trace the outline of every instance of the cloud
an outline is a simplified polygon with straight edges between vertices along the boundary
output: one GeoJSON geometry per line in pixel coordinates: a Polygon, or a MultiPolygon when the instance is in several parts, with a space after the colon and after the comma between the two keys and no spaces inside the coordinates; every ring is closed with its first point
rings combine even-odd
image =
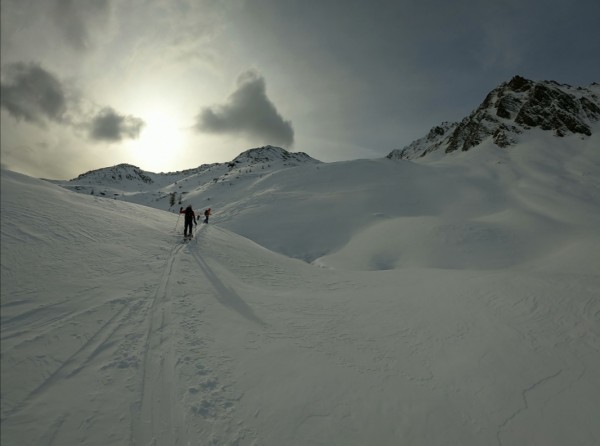
{"type": "Polygon", "coordinates": [[[57,27],[61,32],[69,45],[76,50],[81,51],[87,50],[91,47],[92,41],[91,31],[104,23],[108,20],[110,13],[110,0],[55,0],[51,13],[57,27]]]}
{"type": "Polygon", "coordinates": [[[56,123],[68,128],[78,131],[83,129],[91,140],[117,142],[127,138],[136,139],[145,123],[142,119],[133,116],[120,114],[110,107],[92,104],[87,107],[92,109],[83,111],[80,106],[82,102],[88,102],[70,90],[55,76],[37,64],[27,64],[19,62],[8,66],[6,70],[6,78],[0,84],[0,91],[1,95],[0,106],[18,121],[22,119],[43,128],[48,121],[56,123]]]}
{"type": "Polygon", "coordinates": [[[292,146],[294,139],[294,133],[291,122],[284,120],[266,94],[266,84],[264,78],[255,71],[248,71],[243,73],[238,77],[236,90],[230,95],[225,104],[203,108],[197,117],[196,124],[196,129],[202,132],[226,134],[243,134],[253,137],[260,138],[264,142],[292,146]]]}
{"type": "Polygon", "coordinates": [[[46,119],[57,122],[62,120],[67,108],[66,94],[60,81],[53,75],[39,66],[34,64],[15,63],[7,68],[7,82],[1,81],[0,86],[0,106],[4,108],[14,117],[18,120],[23,119],[29,122],[42,125],[46,119]]]}
{"type": "Polygon", "coordinates": [[[106,107],[99,112],[92,120],[90,124],[90,138],[94,140],[114,142],[120,141],[126,138],[134,139],[138,137],[140,132],[144,125],[144,120],[131,116],[127,116],[121,115],[116,112],[110,107],[106,107]]]}

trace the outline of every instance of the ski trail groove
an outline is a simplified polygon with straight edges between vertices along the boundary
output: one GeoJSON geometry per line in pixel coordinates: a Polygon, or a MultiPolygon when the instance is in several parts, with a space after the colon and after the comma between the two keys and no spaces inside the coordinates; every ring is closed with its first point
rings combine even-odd
{"type": "Polygon", "coordinates": [[[563,372],[562,368],[555,373],[540,379],[523,390],[521,394],[523,405],[512,414],[508,417],[499,425],[496,436],[498,445],[503,446],[503,442],[501,438],[502,433],[512,421],[518,417],[522,413],[529,409],[529,402],[527,398],[527,393],[534,391],[538,387],[546,382],[551,380],[555,378],[563,372]]]}
{"type": "Polygon", "coordinates": [[[87,340],[78,350],[69,357],[52,373],[41,383],[35,388],[15,407],[11,411],[7,413],[7,417],[18,413],[33,403],[37,396],[42,394],[52,386],[60,381],[73,377],[91,361],[123,323],[127,320],[126,316],[127,305],[122,305],[122,307],[87,340]]]}
{"type": "Polygon", "coordinates": [[[211,322],[197,316],[207,311],[213,315],[210,319],[214,319],[214,311],[221,312],[223,308],[239,322],[255,330],[266,325],[236,291],[221,278],[222,269],[212,269],[207,261],[214,259],[213,243],[207,244],[203,243],[207,235],[207,226],[203,225],[193,243],[187,245],[184,251],[190,262],[190,270],[194,271],[193,276],[196,280],[193,293],[181,296],[177,308],[181,313],[185,347],[179,371],[189,385],[185,391],[184,400],[189,416],[186,428],[193,444],[229,445],[244,444],[258,444],[253,442],[258,434],[242,419],[236,418],[235,413],[244,393],[238,388],[236,379],[232,372],[236,361],[230,354],[227,347],[220,343],[216,351],[214,343],[218,338],[222,341],[220,331],[211,326],[211,322]],[[214,306],[213,301],[220,305],[214,306]]]}
{"type": "Polygon", "coordinates": [[[182,427],[183,413],[178,401],[176,385],[174,386],[176,365],[172,335],[173,328],[171,322],[171,299],[169,293],[171,286],[171,278],[184,245],[177,245],[168,259],[151,302],[148,314],[148,326],[145,343],[141,388],[141,401],[135,411],[133,419],[131,443],[137,445],[174,445],[185,444],[182,437],[182,427]]]}

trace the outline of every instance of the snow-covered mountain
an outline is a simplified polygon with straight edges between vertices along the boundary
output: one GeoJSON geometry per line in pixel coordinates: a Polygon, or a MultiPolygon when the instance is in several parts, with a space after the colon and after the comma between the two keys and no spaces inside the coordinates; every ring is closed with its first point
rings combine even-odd
{"type": "MultiPolygon", "coordinates": [[[[595,83],[586,88],[569,86],[552,81],[532,81],[516,75],[510,81],[503,83],[488,94],[482,104],[460,122],[444,122],[432,128],[428,134],[402,149],[395,150],[387,155],[387,159],[418,159],[434,153],[439,157],[452,152],[463,152],[489,141],[499,148],[507,148],[528,140],[532,131],[542,130],[556,137],[575,135],[583,139],[589,137],[600,120],[600,85],[595,83]]],[[[222,185],[231,186],[230,192],[251,188],[257,181],[278,171],[306,165],[315,166],[324,164],[302,152],[289,152],[279,147],[265,146],[244,151],[230,162],[209,164],[178,172],[160,173],[147,172],[135,166],[125,164],[100,169],[85,173],[70,181],[52,181],[64,187],[81,193],[114,198],[166,210],[176,211],[185,203],[191,203],[194,207],[225,206],[229,201],[228,193],[223,195],[222,185]]]]}
{"type": "MultiPolygon", "coordinates": [[[[60,185],[1,170],[1,445],[175,446],[180,445],[266,446],[459,445],[596,445],[600,436],[600,276],[600,123],[589,119],[589,136],[569,130],[563,137],[534,126],[519,134],[515,145],[501,148],[488,136],[473,150],[410,160],[376,159],[326,163],[271,147],[252,149],[228,163],[201,166],[184,172],[154,174],[126,165],[90,172],[60,185]],[[182,240],[182,222],[170,198],[214,211],[209,224],[198,224],[191,242],[182,240]]],[[[508,115],[517,117],[517,109],[505,104],[508,115]]],[[[452,127],[444,125],[431,138],[452,127]]]]}
{"type": "MultiPolygon", "coordinates": [[[[439,212],[458,195],[469,195],[483,186],[467,179],[453,191],[446,186],[443,170],[426,185],[418,173],[424,165],[445,159],[450,152],[465,153],[466,149],[477,143],[478,150],[491,150],[501,163],[523,144],[530,145],[588,147],[590,136],[600,128],[599,85],[594,84],[588,89],[571,87],[553,82],[533,82],[517,76],[490,92],[481,106],[459,123],[444,123],[432,129],[428,135],[399,152],[393,152],[380,160],[370,160],[336,163],[323,163],[302,152],[291,153],[279,147],[267,146],[247,150],[229,162],[209,164],[178,172],[162,173],[146,172],[132,165],[121,165],[88,172],[70,181],[54,181],[58,185],[80,193],[111,198],[178,213],[180,207],[189,204],[199,213],[210,207],[221,225],[278,252],[311,262],[341,245],[345,236],[342,228],[368,223],[370,213],[397,216],[399,204],[413,199],[412,191],[417,187],[420,194],[429,196],[427,203],[440,203],[431,213],[439,212]],[[314,220],[341,228],[335,235],[324,240],[317,234],[307,238],[294,237],[298,244],[290,242],[287,237],[298,233],[313,234],[303,226],[312,225],[312,220],[337,208],[341,215],[344,204],[335,202],[335,192],[352,195],[356,216],[349,222],[337,217],[314,220]],[[393,201],[385,200],[385,209],[380,208],[383,200],[360,192],[370,180],[378,183],[384,165],[388,176],[404,175],[403,187],[390,180],[396,193],[393,201]],[[400,174],[395,162],[405,158],[413,159],[414,163],[403,166],[400,174]],[[263,220],[262,226],[271,227],[271,231],[264,231],[247,222],[263,220]],[[309,220],[295,218],[296,209],[302,210],[309,220]],[[307,194],[314,194],[323,198],[315,203],[307,194]],[[506,138],[510,139],[512,146],[501,144],[506,138]],[[424,157],[428,153],[437,155],[424,157]]],[[[502,202],[507,199],[503,193],[489,200],[502,202]]],[[[464,165],[465,170],[478,169],[477,165],[464,165]]],[[[519,249],[529,246],[524,236],[519,249]]]]}
{"type": "Polygon", "coordinates": [[[265,146],[247,150],[229,162],[223,163],[204,164],[198,167],[177,172],[161,173],[147,172],[136,166],[125,164],[93,170],[80,175],[76,178],[68,181],[53,180],[52,182],[75,192],[117,199],[145,205],[165,210],[176,210],[185,202],[189,202],[189,195],[205,195],[203,202],[210,199],[210,191],[223,184],[234,185],[248,182],[272,172],[298,166],[320,164],[321,162],[302,152],[289,152],[281,147],[265,146]]]}
{"type": "Polygon", "coordinates": [[[230,162],[222,163],[205,164],[195,168],[176,172],[160,173],[146,172],[136,166],[125,164],[93,170],[82,174],[66,183],[53,181],[69,188],[69,184],[86,184],[99,186],[110,185],[116,185],[124,189],[132,189],[137,190],[147,188],[153,185],[160,187],[185,178],[208,171],[219,171],[235,172],[242,169],[257,168],[276,168],[297,166],[306,163],[320,163],[303,152],[291,153],[282,148],[270,146],[265,146],[248,150],[243,152],[230,162]]]}
{"type": "Polygon", "coordinates": [[[271,146],[266,146],[258,148],[250,149],[237,156],[229,165],[231,168],[260,167],[267,167],[272,164],[277,164],[281,166],[295,166],[310,163],[318,163],[321,162],[302,152],[289,152],[282,148],[271,146]]]}
{"type": "Polygon", "coordinates": [[[426,136],[415,141],[403,148],[392,151],[387,157],[393,159],[414,159],[435,152],[449,153],[456,151],[466,151],[489,139],[500,148],[516,145],[522,139],[521,135],[533,128],[539,128],[560,137],[570,134],[591,136],[592,126],[600,120],[600,85],[595,83],[587,88],[570,86],[552,81],[532,81],[516,75],[509,81],[502,84],[489,93],[481,105],[461,121],[456,123],[445,122],[432,128],[426,136]]]}

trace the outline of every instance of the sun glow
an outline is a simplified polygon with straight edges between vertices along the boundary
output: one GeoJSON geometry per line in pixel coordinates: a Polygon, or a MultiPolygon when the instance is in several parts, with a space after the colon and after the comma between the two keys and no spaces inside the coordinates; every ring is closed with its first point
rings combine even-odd
{"type": "Polygon", "coordinates": [[[143,169],[157,172],[173,170],[173,166],[175,162],[183,153],[183,147],[186,141],[186,130],[181,123],[177,122],[176,118],[168,113],[156,111],[154,112],[144,113],[141,117],[145,123],[138,139],[131,142],[130,147],[137,164],[143,169]]]}

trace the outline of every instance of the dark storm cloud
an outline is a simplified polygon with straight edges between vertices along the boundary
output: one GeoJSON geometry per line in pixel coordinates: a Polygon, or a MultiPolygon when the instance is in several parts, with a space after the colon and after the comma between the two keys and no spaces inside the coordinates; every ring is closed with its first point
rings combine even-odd
{"type": "Polygon", "coordinates": [[[16,63],[7,68],[6,81],[2,80],[0,84],[1,107],[6,109],[9,113],[18,120],[22,119],[32,123],[43,124],[46,119],[58,122],[62,120],[67,108],[66,96],[61,82],[53,75],[39,66],[34,64],[16,63]]]}
{"type": "Polygon", "coordinates": [[[430,127],[446,120],[460,120],[479,104],[490,90],[517,74],[533,79],[551,79],[575,85],[585,85],[598,80],[600,58],[589,55],[600,54],[600,33],[596,32],[600,6],[598,0],[576,0],[569,2],[554,0],[505,0],[490,2],[471,0],[442,1],[438,0],[403,1],[323,0],[316,6],[293,0],[255,0],[244,3],[243,20],[233,28],[245,50],[258,66],[272,67],[272,61],[277,61],[277,71],[263,73],[269,78],[290,79],[296,92],[303,92],[296,98],[299,108],[304,102],[311,113],[298,113],[303,132],[296,137],[301,140],[311,131],[323,138],[365,146],[390,147],[407,144],[424,135],[430,127]]]}
{"type": "Polygon", "coordinates": [[[51,13],[58,28],[61,32],[69,45],[76,50],[83,51],[89,49],[92,43],[92,33],[93,29],[107,21],[110,13],[110,0],[55,0],[51,13]]]}
{"type": "Polygon", "coordinates": [[[123,115],[109,107],[88,106],[93,110],[82,111],[81,105],[85,100],[72,92],[55,76],[37,64],[16,63],[7,67],[0,86],[1,99],[0,104],[7,112],[17,120],[23,120],[43,128],[48,121],[78,130],[84,129],[91,140],[117,142],[128,138],[133,139],[137,138],[144,124],[142,119],[132,116],[123,115]]]}
{"type": "Polygon", "coordinates": [[[112,109],[108,107],[101,110],[92,120],[90,127],[90,139],[102,141],[117,142],[127,138],[134,139],[138,137],[141,130],[144,125],[144,120],[131,116],[120,115],[112,109]]]}
{"type": "Polygon", "coordinates": [[[290,121],[284,120],[266,94],[266,84],[264,78],[254,71],[248,71],[240,75],[237,81],[237,88],[229,97],[225,104],[203,108],[197,118],[196,129],[202,132],[232,134],[240,133],[260,138],[265,142],[291,146],[294,140],[294,132],[290,121]]]}

